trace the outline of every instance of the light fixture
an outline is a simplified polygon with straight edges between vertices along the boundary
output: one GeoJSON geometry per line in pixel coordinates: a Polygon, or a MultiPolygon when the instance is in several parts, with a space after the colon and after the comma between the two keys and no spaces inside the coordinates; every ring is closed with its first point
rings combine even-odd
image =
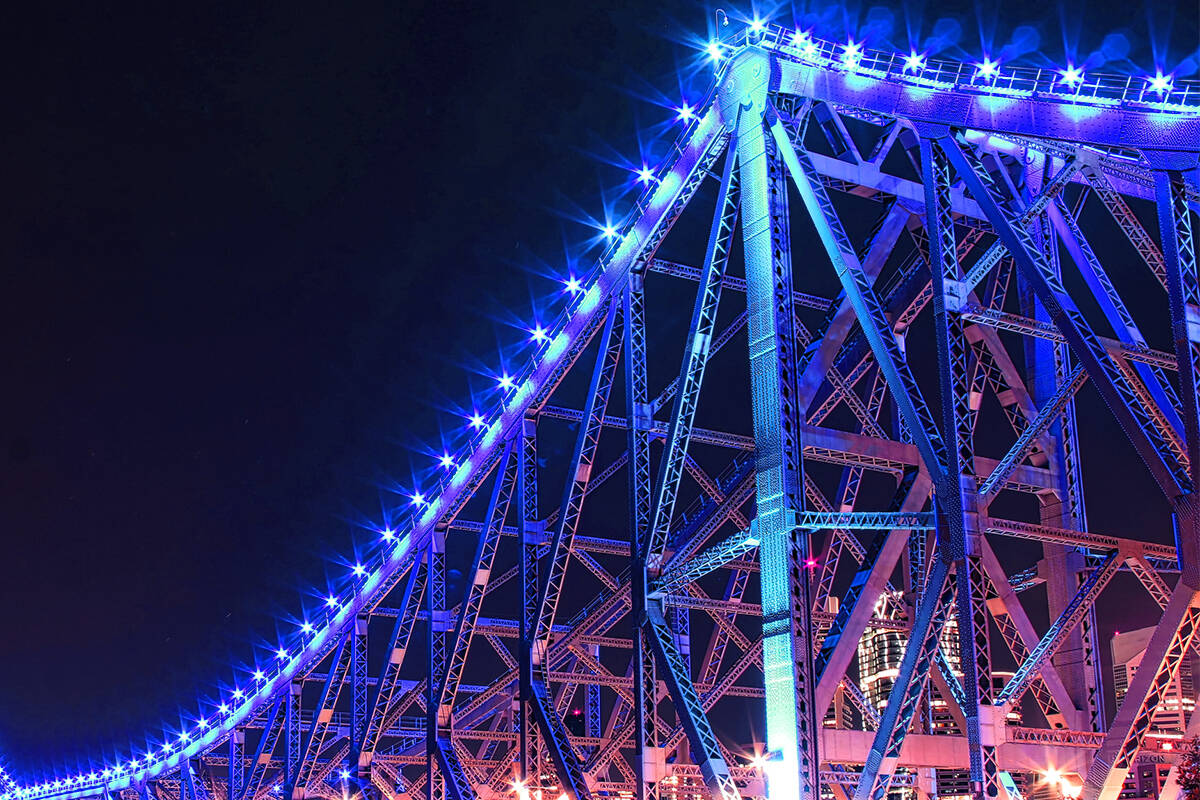
{"type": "Polygon", "coordinates": [[[1160,96],[1170,93],[1173,89],[1173,76],[1169,75],[1165,75],[1159,70],[1154,78],[1147,78],[1149,84],[1149,88],[1160,96]]]}
{"type": "Polygon", "coordinates": [[[977,76],[990,81],[997,76],[999,69],[999,61],[992,61],[989,57],[985,56],[982,62],[976,63],[977,71],[977,76]]]}
{"type": "Polygon", "coordinates": [[[713,61],[719,61],[722,56],[722,51],[720,43],[717,39],[711,39],[706,46],[706,51],[709,57],[713,61]]]}
{"type": "Polygon", "coordinates": [[[858,62],[862,59],[861,45],[850,39],[843,47],[840,59],[843,66],[852,69],[858,66],[858,62]]]}
{"type": "Polygon", "coordinates": [[[1060,71],[1061,82],[1071,88],[1075,88],[1082,84],[1084,75],[1081,70],[1073,66],[1069,66],[1065,69],[1060,71]]]}
{"type": "Polygon", "coordinates": [[[689,121],[695,117],[694,109],[685,102],[681,106],[675,109],[677,120],[684,121],[689,121]]]}
{"type": "Polygon", "coordinates": [[[919,73],[925,69],[925,56],[914,51],[904,59],[904,72],[909,73],[919,73]]]}
{"type": "Polygon", "coordinates": [[[650,184],[654,179],[654,172],[644,165],[642,167],[638,172],[637,181],[645,185],[650,184]]]}
{"type": "Polygon", "coordinates": [[[571,275],[565,284],[565,290],[572,295],[582,291],[582,285],[578,278],[571,275]]]}
{"type": "Polygon", "coordinates": [[[531,331],[531,338],[533,341],[541,343],[547,341],[549,338],[548,334],[544,328],[538,323],[531,331]]]}

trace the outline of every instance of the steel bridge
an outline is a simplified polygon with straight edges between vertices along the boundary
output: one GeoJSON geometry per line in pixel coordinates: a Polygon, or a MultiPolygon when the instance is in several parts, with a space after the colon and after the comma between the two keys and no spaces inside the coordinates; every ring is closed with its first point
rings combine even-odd
{"type": "Polygon", "coordinates": [[[1200,137],[1200,85],[1173,80],[952,62],[872,50],[758,23],[709,48],[718,70],[706,101],[681,111],[684,131],[589,275],[571,283],[566,311],[537,336],[536,357],[474,415],[470,445],[447,459],[440,484],[415,497],[408,524],[382,529],[378,552],[280,650],[278,658],[120,762],[34,785],[3,779],[0,800],[117,796],[131,800],[269,800],[274,797],[499,798],[852,798],[948,794],[938,779],[957,769],[973,798],[1019,798],[1022,775],[1076,773],[1084,800],[1113,800],[1138,761],[1171,762],[1170,740],[1152,734],[1156,705],[1192,647],[1200,620],[1200,293],[1193,233],[1200,137]],[[1096,602],[1123,572],[1127,605],[1142,604],[1157,626],[1120,705],[1104,708],[1096,602]],[[1162,510],[1163,530],[1111,531],[1085,514],[1083,470],[1144,470],[1163,495],[1135,501],[1162,510]],[[1076,397],[1093,391],[1115,419],[1138,460],[1105,464],[1111,443],[1080,442],[1076,397]],[[906,643],[881,702],[865,694],[855,657],[869,635],[894,635],[906,643]]]}

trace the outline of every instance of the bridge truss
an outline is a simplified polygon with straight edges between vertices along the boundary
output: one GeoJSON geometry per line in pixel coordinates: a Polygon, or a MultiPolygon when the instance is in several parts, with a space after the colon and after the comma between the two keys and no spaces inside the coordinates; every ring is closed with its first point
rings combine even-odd
{"type": "Polygon", "coordinates": [[[1020,777],[1051,769],[1080,776],[1085,800],[1113,800],[1137,759],[1168,761],[1172,755],[1150,731],[1157,703],[1189,650],[1200,624],[1200,408],[1200,293],[1193,236],[1200,94],[1180,84],[1153,93],[1127,79],[1073,83],[1020,70],[990,75],[839,46],[768,26],[718,47],[718,79],[668,159],[527,370],[509,381],[495,410],[403,529],[387,530],[380,555],[270,669],[146,754],[89,774],[3,790],[1,800],[118,795],[130,800],[268,800],[273,797],[526,798],[831,797],[878,800],[897,790],[933,797],[946,771],[964,772],[975,798],[1019,797],[1020,777]],[[1082,488],[1086,470],[1112,470],[1105,445],[1080,441],[1075,402],[1086,391],[1100,397],[1139,459],[1118,468],[1148,471],[1162,497],[1130,500],[1164,508],[1175,528],[1110,535],[1090,528],[1082,488]],[[1122,574],[1158,624],[1121,704],[1105,709],[1096,603],[1122,574]],[[907,641],[882,703],[864,693],[856,657],[864,636],[884,633],[907,641]]]}

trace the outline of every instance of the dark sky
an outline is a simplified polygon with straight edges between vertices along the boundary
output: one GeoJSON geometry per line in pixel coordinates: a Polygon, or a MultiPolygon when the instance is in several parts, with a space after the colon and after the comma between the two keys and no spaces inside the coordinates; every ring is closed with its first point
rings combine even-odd
{"type": "MultiPolygon", "coordinates": [[[[4,570],[0,597],[0,756],[24,775],[139,740],[200,689],[231,676],[229,668],[301,605],[303,587],[321,584],[362,538],[353,521],[378,512],[387,481],[411,485],[411,462],[424,467],[447,417],[436,407],[467,400],[469,369],[497,367],[498,349],[520,338],[505,322],[528,321],[553,284],[536,273],[563,270],[562,241],[581,242],[589,232],[561,215],[578,209],[595,214],[629,187],[628,174],[595,158],[637,157],[639,142],[666,141],[671,113],[643,98],[703,91],[683,36],[703,34],[710,13],[699,4],[618,1],[595,4],[366,3],[335,9],[316,3],[199,5],[29,4],[5,17],[0,233],[3,390],[0,394],[0,525],[4,570]]],[[[1150,62],[1145,10],[1090,4],[1064,15],[1083,53],[1099,46],[1105,33],[1077,22],[1096,11],[1116,28],[1128,22],[1135,57],[1150,62]]],[[[1001,44],[1017,24],[1041,21],[1042,49],[1062,53],[1058,14],[1025,0],[985,11],[1001,44]]],[[[962,19],[965,47],[976,53],[976,14],[969,5],[919,13],[926,28],[942,13],[962,19]]],[[[1194,47],[1195,13],[1156,27],[1183,42],[1168,53],[1176,62],[1194,47]]],[[[872,12],[865,6],[830,15],[861,31],[872,12]]],[[[905,39],[898,6],[894,39],[905,39]]]]}

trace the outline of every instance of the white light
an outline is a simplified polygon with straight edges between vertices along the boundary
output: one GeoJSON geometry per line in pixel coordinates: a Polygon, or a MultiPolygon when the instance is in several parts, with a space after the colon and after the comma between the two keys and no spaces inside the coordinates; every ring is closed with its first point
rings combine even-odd
{"type": "Polygon", "coordinates": [[[263,680],[265,676],[262,670],[257,670],[253,673],[253,677],[257,680],[263,680]]]}
{"type": "Polygon", "coordinates": [[[306,634],[309,634],[313,632],[313,626],[309,622],[305,621],[301,626],[301,631],[306,634]]]}
{"type": "Polygon", "coordinates": [[[545,329],[539,324],[534,327],[531,332],[531,338],[533,341],[541,343],[547,341],[549,337],[545,329]]]}
{"type": "Polygon", "coordinates": [[[999,61],[993,61],[986,56],[983,61],[977,64],[977,75],[989,80],[993,79],[998,73],[999,61]]]}
{"type": "Polygon", "coordinates": [[[843,47],[841,58],[841,63],[848,68],[852,68],[856,67],[862,56],[861,45],[852,41],[848,41],[843,47]]]}
{"type": "Polygon", "coordinates": [[[228,713],[229,709],[228,704],[224,703],[221,703],[218,708],[218,711],[223,714],[228,713]]]}
{"type": "MultiPolygon", "coordinates": [[[[235,689],[232,695],[235,699],[242,699],[244,695],[243,691],[239,689],[235,689]]],[[[261,676],[261,672],[255,674],[258,676],[261,676]]]]}
{"type": "MultiPolygon", "coordinates": [[[[418,507],[422,506],[425,502],[424,494],[418,491],[411,496],[411,505],[418,507]]],[[[361,574],[357,571],[360,569],[361,565],[355,567],[355,574],[361,574]]]]}
{"type": "Polygon", "coordinates": [[[1161,71],[1152,78],[1148,78],[1149,85],[1150,89],[1161,96],[1172,91],[1173,87],[1173,76],[1169,75],[1163,75],[1161,71]]]}
{"type": "Polygon", "coordinates": [[[809,42],[810,36],[808,32],[798,30],[793,33],[792,40],[792,45],[798,48],[802,47],[809,42]]]}
{"type": "Polygon", "coordinates": [[[281,648],[277,649],[276,654],[278,658],[282,660],[286,660],[289,654],[285,649],[281,647],[281,648]]]}
{"type": "Polygon", "coordinates": [[[207,728],[209,724],[207,720],[202,717],[198,722],[199,727],[203,729],[207,728]]]}
{"type": "Polygon", "coordinates": [[[681,121],[689,121],[695,117],[694,109],[684,102],[681,106],[676,109],[677,119],[681,121]]]}
{"type": "Polygon", "coordinates": [[[190,737],[186,732],[182,732],[179,736],[179,741],[185,743],[190,741],[190,737]]]}
{"type": "Polygon", "coordinates": [[[904,72],[920,73],[925,67],[925,56],[914,52],[905,58],[904,67],[904,72]]]}
{"type": "Polygon", "coordinates": [[[455,464],[453,457],[449,453],[444,453],[439,460],[439,464],[444,468],[449,469],[453,468],[455,464]]]}
{"type": "Polygon", "coordinates": [[[500,389],[506,390],[510,390],[515,387],[514,379],[505,372],[498,380],[498,385],[500,389]]]}
{"type": "Polygon", "coordinates": [[[169,752],[170,748],[170,744],[165,742],[164,742],[162,746],[162,751],[165,752],[169,752]]]}
{"type": "Polygon", "coordinates": [[[347,780],[349,777],[349,771],[344,769],[339,772],[339,777],[343,780],[347,780]]]}
{"type": "Polygon", "coordinates": [[[757,16],[751,20],[750,27],[751,32],[760,33],[765,29],[765,22],[757,16]]]}
{"type": "Polygon", "coordinates": [[[638,182],[647,185],[653,181],[654,181],[654,172],[645,166],[643,166],[638,172],[638,182]]]}
{"type": "Polygon", "coordinates": [[[567,281],[565,285],[566,291],[571,294],[575,294],[582,291],[582,285],[578,278],[571,276],[567,281]]]}
{"type": "Polygon", "coordinates": [[[719,41],[715,39],[709,41],[706,47],[706,51],[712,61],[718,61],[722,56],[722,49],[719,41]]]}
{"type": "Polygon", "coordinates": [[[470,426],[475,429],[478,429],[483,427],[485,423],[484,418],[480,414],[476,413],[470,417],[469,422],[470,426]]]}
{"type": "Polygon", "coordinates": [[[336,597],[330,594],[325,600],[326,606],[332,609],[337,607],[338,601],[336,597]]]}
{"type": "Polygon", "coordinates": [[[610,239],[614,238],[617,234],[615,227],[611,225],[605,225],[602,229],[602,233],[606,239],[610,239]]]}
{"type": "Polygon", "coordinates": [[[392,541],[395,535],[393,530],[389,528],[385,528],[385,529],[381,531],[381,537],[386,541],[392,541]]]}
{"type": "Polygon", "coordinates": [[[362,577],[366,574],[366,570],[364,566],[359,563],[354,566],[353,570],[353,574],[358,577],[362,577]]]}
{"type": "Polygon", "coordinates": [[[1080,85],[1083,80],[1083,72],[1074,66],[1068,66],[1067,69],[1060,71],[1061,81],[1068,86],[1074,88],[1080,85]]]}

